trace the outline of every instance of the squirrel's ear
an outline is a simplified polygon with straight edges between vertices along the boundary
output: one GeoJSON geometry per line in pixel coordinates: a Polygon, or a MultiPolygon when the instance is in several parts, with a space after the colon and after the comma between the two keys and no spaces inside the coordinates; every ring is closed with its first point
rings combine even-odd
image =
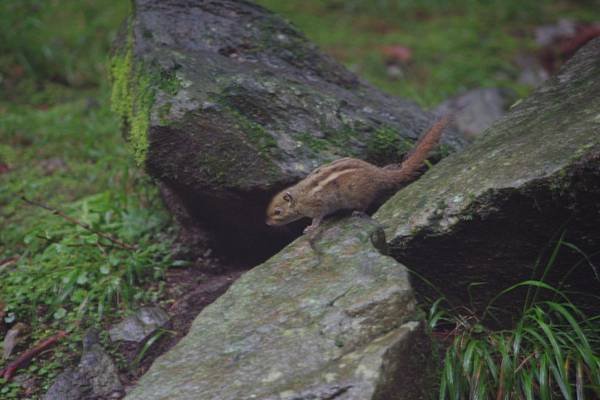
{"type": "Polygon", "coordinates": [[[294,200],[290,192],[285,192],[284,196],[283,194],[283,199],[287,202],[293,204],[294,202],[294,200]]]}

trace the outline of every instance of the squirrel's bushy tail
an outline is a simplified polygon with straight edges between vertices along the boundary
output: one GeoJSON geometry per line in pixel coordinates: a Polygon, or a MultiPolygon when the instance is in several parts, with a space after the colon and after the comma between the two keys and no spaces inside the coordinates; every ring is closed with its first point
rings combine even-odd
{"type": "Polygon", "coordinates": [[[435,122],[433,126],[418,140],[414,148],[409,152],[400,166],[400,168],[393,170],[389,170],[394,179],[393,180],[395,185],[400,185],[404,182],[414,177],[427,158],[430,152],[438,143],[445,128],[450,122],[452,118],[450,115],[446,115],[435,122]]]}

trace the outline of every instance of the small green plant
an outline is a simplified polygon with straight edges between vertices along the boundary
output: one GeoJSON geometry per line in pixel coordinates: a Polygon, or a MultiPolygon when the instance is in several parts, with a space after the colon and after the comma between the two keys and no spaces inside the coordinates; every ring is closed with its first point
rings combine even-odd
{"type": "Polygon", "coordinates": [[[131,363],[132,369],[137,369],[149,350],[153,345],[157,341],[166,334],[172,335],[176,334],[176,332],[162,328],[158,330],[148,338],[139,352],[135,358],[131,363]]]}
{"type": "Polygon", "coordinates": [[[5,399],[18,399],[21,391],[21,385],[17,383],[13,382],[8,383],[4,379],[0,377],[0,398],[5,399]]]}
{"type": "MultiPolygon", "coordinates": [[[[37,343],[63,330],[69,334],[17,371],[21,378],[10,381],[0,379],[0,399],[40,398],[61,371],[76,364],[80,358],[82,334],[89,325],[105,326],[139,303],[158,302],[164,282],[160,277],[168,265],[172,234],[168,216],[151,181],[136,167],[121,135],[117,116],[110,111],[106,72],[110,67],[108,53],[119,26],[130,11],[130,2],[109,0],[74,2],[31,0],[2,0],[0,7],[0,37],[0,340],[15,323],[22,322],[31,328],[7,360],[0,359],[0,371],[37,343]]],[[[160,87],[173,93],[173,77],[165,77],[168,87],[160,87]]]]}
{"type": "MultiPolygon", "coordinates": [[[[534,400],[600,398],[600,317],[588,317],[572,302],[564,292],[540,280],[528,280],[512,286],[498,294],[479,317],[472,313],[459,313],[449,312],[440,307],[444,299],[437,300],[430,309],[429,326],[433,331],[437,326],[452,327],[445,337],[454,339],[446,350],[440,375],[439,399],[521,399],[534,400]],[[523,287],[529,289],[523,310],[512,329],[489,329],[485,325],[486,318],[493,317],[493,303],[501,296],[523,287]],[[537,300],[541,291],[553,296],[552,300],[537,300]]],[[[574,248],[564,241],[560,238],[541,277],[546,277],[555,260],[561,245],[574,248]]]]}
{"type": "MultiPolygon", "coordinates": [[[[545,301],[534,305],[527,309],[514,329],[496,331],[486,329],[477,319],[469,320],[461,319],[454,332],[455,336],[445,355],[441,374],[439,399],[572,399],[597,398],[600,394],[600,357],[597,348],[600,343],[600,320],[596,318],[587,318],[573,303],[545,301]]],[[[457,319],[442,317],[438,313],[435,319],[449,321],[457,319]]]]}
{"type": "MultiPolygon", "coordinates": [[[[62,369],[77,362],[81,348],[81,333],[90,325],[113,320],[130,307],[159,299],[163,272],[170,263],[171,234],[168,217],[150,180],[135,168],[120,136],[116,119],[108,110],[106,87],[98,91],[99,107],[90,107],[79,98],[45,109],[9,104],[8,111],[0,120],[0,136],[3,142],[0,155],[10,167],[9,173],[0,174],[0,219],[5,224],[0,231],[0,298],[3,320],[0,329],[21,321],[31,326],[32,333],[9,360],[0,361],[0,369],[6,367],[23,349],[56,333],[58,329],[67,331],[69,335],[43,356],[33,359],[26,373],[36,381],[32,398],[46,390],[62,369]]],[[[0,398],[22,398],[30,395],[18,383],[0,383],[0,398]]]]}
{"type": "Polygon", "coordinates": [[[163,228],[167,218],[151,209],[144,208],[134,196],[121,195],[117,192],[105,191],[70,204],[64,214],[90,229],[85,228],[59,216],[48,213],[23,239],[28,251],[22,256],[15,269],[5,276],[0,283],[8,315],[15,314],[20,320],[24,315],[33,321],[37,318],[61,320],[92,315],[101,317],[108,308],[121,308],[137,301],[152,300],[144,297],[150,294],[141,287],[142,283],[160,278],[168,262],[168,242],[152,241],[163,228]],[[39,316],[40,306],[45,312],[39,316]],[[106,239],[113,238],[114,242],[106,239]]]}

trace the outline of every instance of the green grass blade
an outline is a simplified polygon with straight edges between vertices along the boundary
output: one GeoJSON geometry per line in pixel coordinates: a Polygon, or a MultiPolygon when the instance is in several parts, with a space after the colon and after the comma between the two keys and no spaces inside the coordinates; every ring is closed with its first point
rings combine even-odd
{"type": "Polygon", "coordinates": [[[458,362],[453,346],[447,353],[444,361],[443,378],[445,380],[449,395],[451,400],[460,400],[461,396],[460,389],[460,377],[456,375],[459,374],[459,369],[455,367],[457,360],[458,362]]]}
{"type": "Polygon", "coordinates": [[[583,400],[584,398],[584,390],[583,385],[584,387],[583,376],[583,366],[581,360],[578,360],[576,364],[576,399],[579,400],[583,400]]]}
{"type": "Polygon", "coordinates": [[[499,369],[496,363],[493,352],[497,351],[497,348],[490,346],[486,346],[482,348],[482,356],[485,361],[487,366],[487,370],[489,371],[489,375],[492,379],[494,385],[498,385],[500,378],[501,373],[499,373],[499,369]]]}
{"type": "Polygon", "coordinates": [[[573,395],[571,385],[569,384],[568,377],[562,369],[562,366],[559,366],[555,363],[549,363],[549,368],[554,378],[555,383],[558,385],[564,399],[569,400],[573,399],[573,395]]]}
{"type": "MultiPolygon", "coordinates": [[[[578,341],[571,341],[578,351],[578,352],[584,359],[587,365],[592,369],[592,373],[598,374],[599,372],[594,362],[594,352],[584,332],[579,324],[564,305],[553,302],[546,302],[547,306],[566,320],[577,337],[578,341]]],[[[576,311],[581,312],[573,305],[569,303],[568,307],[576,311]]],[[[572,340],[570,334],[567,339],[572,340]]]]}
{"type": "Polygon", "coordinates": [[[546,353],[542,353],[540,358],[540,362],[538,372],[538,381],[540,398],[543,400],[551,400],[551,394],[550,383],[548,373],[548,357],[549,357],[546,353]]]}
{"type": "Polygon", "coordinates": [[[573,244],[568,242],[562,242],[565,246],[573,250],[583,256],[592,270],[596,279],[596,280],[600,281],[600,276],[598,270],[598,269],[592,262],[590,257],[583,251],[573,244]]]}
{"type": "Polygon", "coordinates": [[[429,329],[432,330],[436,327],[439,321],[443,321],[447,320],[447,311],[440,309],[440,305],[446,298],[438,298],[432,305],[429,310],[427,320],[429,329]]]}
{"type": "Polygon", "coordinates": [[[484,310],[483,314],[481,318],[484,321],[492,305],[497,299],[506,294],[518,288],[523,287],[532,287],[536,288],[536,293],[533,298],[537,298],[537,291],[539,288],[548,290],[556,294],[565,300],[565,302],[569,302],[568,297],[564,293],[550,285],[542,281],[536,280],[525,280],[527,281],[520,282],[505,289],[500,292],[492,298],[484,310]]]}
{"type": "Polygon", "coordinates": [[[479,340],[472,339],[467,343],[466,349],[462,358],[463,359],[462,366],[463,371],[467,376],[472,374],[474,367],[473,363],[474,359],[477,354],[477,348],[479,344],[479,340]]]}
{"type": "Polygon", "coordinates": [[[159,330],[148,339],[132,363],[132,368],[135,369],[139,366],[139,364],[153,344],[165,334],[169,332],[169,331],[161,329],[159,330]]]}
{"type": "Polygon", "coordinates": [[[439,394],[438,399],[440,400],[444,400],[447,398],[446,396],[448,392],[447,387],[447,381],[442,377],[441,376],[439,390],[439,394]]]}

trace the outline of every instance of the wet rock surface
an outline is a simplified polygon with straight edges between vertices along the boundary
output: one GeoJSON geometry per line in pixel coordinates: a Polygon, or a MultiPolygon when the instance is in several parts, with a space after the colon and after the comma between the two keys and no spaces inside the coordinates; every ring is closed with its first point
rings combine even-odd
{"type": "Polygon", "coordinates": [[[375,248],[373,242],[381,246],[384,242],[381,229],[368,218],[353,217],[326,223],[312,240],[304,236],[265,263],[256,267],[239,278],[226,293],[205,309],[194,322],[189,334],[170,351],[157,360],[126,399],[328,399],[415,399],[422,393],[427,348],[415,311],[415,302],[405,268],[375,248]]]}
{"type": "Polygon", "coordinates": [[[536,55],[527,53],[518,55],[515,60],[516,65],[519,67],[520,71],[518,79],[519,83],[533,87],[537,87],[540,85],[550,77],[550,73],[544,69],[536,55]]]}
{"type": "MultiPolygon", "coordinates": [[[[600,42],[596,40],[580,51],[562,71],[495,123],[463,153],[451,155],[417,181],[395,195],[373,216],[384,228],[365,218],[328,219],[314,239],[304,236],[236,281],[225,294],[201,312],[187,336],[155,362],[127,399],[414,399],[422,397],[427,347],[415,309],[415,299],[404,263],[430,281],[454,302],[477,310],[501,289],[531,276],[537,258],[547,253],[559,237],[590,255],[589,261],[598,266],[600,195],[600,72],[600,42]]],[[[135,83],[121,98],[138,98],[122,115],[136,154],[168,194],[172,209],[180,209],[198,242],[204,240],[204,230],[216,232],[216,239],[233,251],[236,242],[265,255],[297,233],[299,226],[275,233],[263,227],[264,206],[273,192],[301,177],[319,163],[348,154],[379,163],[391,162],[404,151],[392,132],[413,141],[431,119],[414,106],[376,92],[315,49],[296,30],[257,6],[241,1],[136,1],[136,14],[124,32],[116,57],[129,61],[126,77],[135,83]],[[152,93],[151,101],[144,103],[144,93],[152,93]],[[146,110],[148,125],[140,124],[146,110]],[[255,38],[269,38],[266,46],[255,38]]],[[[592,267],[581,262],[581,254],[571,248],[561,253],[549,278],[555,284],[575,263],[582,265],[562,283],[570,289],[596,294],[599,286],[592,267]]],[[[423,297],[439,296],[415,278],[413,282],[423,297]]],[[[508,312],[516,303],[504,298],[508,312]]]]}
{"type": "MultiPolygon", "coordinates": [[[[579,51],[560,73],[515,107],[483,136],[463,152],[446,158],[419,180],[395,195],[373,217],[384,225],[392,255],[428,279],[459,304],[472,304],[471,295],[480,306],[501,290],[521,280],[535,277],[534,268],[537,258],[554,245],[564,231],[563,240],[571,243],[590,256],[587,261],[576,251],[564,246],[548,279],[557,285],[574,265],[580,264],[562,284],[565,289],[597,294],[600,284],[589,262],[598,266],[597,250],[600,245],[600,82],[600,40],[596,39],[579,51]],[[475,282],[482,283],[468,292],[467,287],[475,282]]],[[[428,286],[415,279],[419,292],[438,297],[428,286]]],[[[585,307],[597,308],[596,301],[582,300],[585,307]]],[[[542,270],[548,258],[541,257],[542,270]]]]}
{"type": "Polygon", "coordinates": [[[465,138],[473,139],[483,133],[496,120],[506,113],[511,104],[513,104],[517,98],[515,93],[509,90],[497,88],[481,88],[471,90],[447,100],[435,108],[434,113],[440,117],[449,114],[453,114],[453,121],[452,123],[465,138]]]}
{"type": "Polygon", "coordinates": [[[83,374],[76,369],[68,368],[59,375],[43,398],[45,400],[80,400],[88,398],[91,394],[91,386],[83,374]]]}
{"type": "Polygon", "coordinates": [[[158,329],[164,327],[169,321],[169,316],[165,311],[158,307],[142,307],[132,315],[128,317],[110,329],[109,333],[112,341],[129,341],[139,343],[143,341],[158,329]]]}
{"type": "Polygon", "coordinates": [[[552,44],[558,40],[567,37],[571,37],[575,35],[577,30],[577,23],[573,20],[564,18],[559,20],[554,24],[550,24],[536,27],[534,31],[535,39],[536,44],[540,46],[547,46],[552,44]]]}
{"type": "MultiPolygon", "coordinates": [[[[113,108],[121,115],[124,128],[138,161],[171,192],[172,208],[176,202],[185,210],[186,219],[216,237],[214,243],[225,243],[263,258],[292,239],[302,229],[299,225],[289,230],[272,230],[264,225],[264,209],[272,194],[306,175],[320,164],[344,156],[354,156],[380,164],[398,162],[420,134],[430,126],[434,117],[409,102],[386,95],[361,81],[353,74],[320,51],[291,25],[263,8],[245,1],[173,0],[136,0],[133,16],[120,35],[111,63],[113,82],[113,108]]],[[[448,145],[453,149],[463,142],[448,134],[448,145]]]]}
{"type": "Polygon", "coordinates": [[[119,379],[117,369],[113,361],[99,343],[98,333],[94,330],[88,330],[83,341],[83,352],[80,362],[76,368],[70,368],[64,371],[58,376],[53,384],[43,398],[45,400],[76,400],[99,399],[111,399],[120,398],[124,395],[123,387],[119,379]]]}

